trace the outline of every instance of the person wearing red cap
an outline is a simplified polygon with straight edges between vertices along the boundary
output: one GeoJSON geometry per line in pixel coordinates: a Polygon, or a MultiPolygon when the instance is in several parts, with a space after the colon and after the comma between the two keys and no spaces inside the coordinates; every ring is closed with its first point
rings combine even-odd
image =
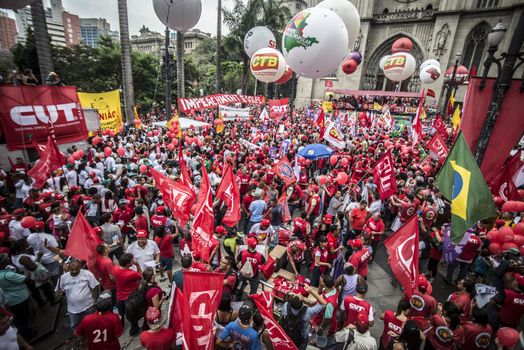
{"type": "Polygon", "coordinates": [[[369,264],[371,264],[373,260],[377,250],[379,244],[382,239],[385,230],[385,226],[383,220],[382,222],[380,211],[373,214],[366,222],[365,226],[363,228],[364,232],[371,238],[371,242],[372,254],[369,260],[369,264]]]}
{"type": "Polygon", "coordinates": [[[169,230],[175,226],[175,222],[169,218],[164,215],[165,214],[165,210],[164,206],[158,206],[155,210],[155,214],[151,216],[151,226],[155,229],[158,227],[162,226],[166,228],[166,231],[169,230]]]}
{"type": "Polygon", "coordinates": [[[430,326],[426,334],[426,340],[427,344],[436,350],[445,350],[452,349],[454,345],[453,335],[460,322],[459,311],[454,303],[447,301],[439,308],[438,312],[433,315],[430,320],[430,326]]]}
{"type": "Polygon", "coordinates": [[[145,319],[150,329],[142,332],[140,335],[140,342],[143,347],[148,350],[168,350],[172,349],[176,341],[176,334],[174,328],[164,328],[163,326],[164,322],[160,310],[151,306],[146,310],[145,319]]]}
{"type": "Polygon", "coordinates": [[[516,348],[516,346],[520,339],[520,333],[516,329],[508,327],[501,327],[497,332],[495,342],[497,346],[497,350],[512,350],[516,348]]]}
{"type": "Polygon", "coordinates": [[[361,276],[365,279],[367,279],[368,269],[368,261],[371,257],[371,253],[368,248],[363,246],[363,241],[360,239],[349,240],[348,245],[353,249],[353,253],[349,259],[348,262],[355,267],[357,274],[361,276]]]}
{"type": "Polygon", "coordinates": [[[409,318],[417,323],[422,331],[425,331],[429,326],[429,320],[437,311],[438,304],[435,298],[427,293],[429,285],[427,279],[423,278],[419,278],[416,291],[415,289],[412,295],[409,299],[411,307],[409,313],[409,318]]]}
{"type": "Polygon", "coordinates": [[[275,230],[270,224],[270,220],[264,219],[259,223],[257,223],[252,226],[249,232],[250,234],[254,234],[259,244],[267,246],[269,242],[273,242],[276,234],[275,230]]]}
{"type": "Polygon", "coordinates": [[[237,264],[241,267],[240,272],[240,277],[243,283],[242,290],[245,286],[245,283],[249,282],[250,286],[250,295],[257,292],[260,281],[258,275],[260,266],[264,265],[266,261],[265,257],[260,253],[256,249],[258,242],[256,238],[246,238],[247,248],[239,253],[236,258],[237,264]]]}
{"type": "Polygon", "coordinates": [[[300,264],[304,261],[304,257],[305,245],[302,241],[298,240],[293,240],[288,243],[286,250],[287,261],[290,265],[295,275],[296,276],[300,275],[300,264]],[[298,264],[298,269],[296,268],[298,264]]]}
{"type": "Polygon", "coordinates": [[[504,326],[517,327],[521,318],[524,314],[524,275],[514,273],[512,279],[499,295],[496,296],[494,300],[500,307],[499,316],[500,320],[504,326]]]}
{"type": "Polygon", "coordinates": [[[147,232],[143,231],[138,231],[136,235],[137,240],[129,245],[126,252],[132,254],[135,259],[143,272],[147,267],[151,267],[159,262],[160,252],[158,246],[154,241],[147,238],[147,232]]]}

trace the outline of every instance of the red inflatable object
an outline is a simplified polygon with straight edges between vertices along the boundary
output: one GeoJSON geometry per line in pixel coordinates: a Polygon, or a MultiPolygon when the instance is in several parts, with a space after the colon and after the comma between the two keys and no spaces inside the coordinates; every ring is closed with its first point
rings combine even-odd
{"type": "Polygon", "coordinates": [[[412,51],[413,47],[413,43],[412,42],[409,38],[404,37],[398,39],[393,43],[391,51],[392,53],[403,52],[408,52],[412,51]]]}

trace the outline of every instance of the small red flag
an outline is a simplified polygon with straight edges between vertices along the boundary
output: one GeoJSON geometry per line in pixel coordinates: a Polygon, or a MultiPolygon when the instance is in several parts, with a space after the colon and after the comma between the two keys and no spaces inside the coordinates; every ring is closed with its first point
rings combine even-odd
{"type": "Polygon", "coordinates": [[[173,329],[176,334],[183,332],[183,295],[182,291],[178,288],[172,288],[172,293],[170,297],[169,315],[168,322],[168,328],[173,329]]]}
{"type": "Polygon", "coordinates": [[[505,201],[512,200],[520,200],[520,197],[517,188],[521,186],[523,181],[521,174],[524,174],[524,162],[521,158],[522,151],[519,151],[508,160],[505,165],[501,167],[501,168],[492,179],[487,182],[493,194],[500,197],[505,201]]]}
{"type": "Polygon", "coordinates": [[[443,121],[439,114],[437,115],[434,120],[432,128],[436,130],[444,140],[447,140],[449,136],[447,132],[446,126],[443,121]]]}
{"type": "Polygon", "coordinates": [[[238,183],[235,178],[231,165],[227,164],[224,173],[224,175],[216,193],[216,198],[221,199],[228,208],[222,221],[226,225],[232,227],[236,225],[240,220],[241,216],[240,199],[240,195],[238,183]]]}
{"type": "Polygon", "coordinates": [[[81,211],[79,211],[72,228],[68,239],[64,254],[72,257],[86,261],[89,269],[92,270],[96,263],[97,256],[96,247],[102,243],[99,237],[94,232],[92,227],[85,218],[81,211]]]}
{"type": "Polygon", "coordinates": [[[418,215],[413,215],[405,224],[384,241],[384,246],[386,247],[389,257],[389,263],[393,274],[405,290],[406,293],[410,298],[415,288],[418,276],[419,244],[418,215]]]}
{"type": "Polygon", "coordinates": [[[34,167],[28,171],[28,175],[35,180],[34,187],[39,188],[43,186],[47,179],[51,177],[53,171],[60,168],[65,164],[65,160],[63,156],[60,152],[55,142],[51,136],[49,135],[47,145],[44,151],[40,156],[41,157],[36,163],[34,167]]]}
{"type": "Polygon", "coordinates": [[[333,82],[330,80],[325,80],[325,87],[329,87],[329,88],[333,87],[333,82]]]}
{"type": "Polygon", "coordinates": [[[316,124],[317,124],[320,130],[320,139],[323,139],[323,137],[325,130],[325,117],[324,112],[322,109],[316,120],[316,124]]]}
{"type": "Polygon", "coordinates": [[[427,147],[429,151],[433,158],[438,160],[441,164],[445,161],[449,153],[449,150],[444,141],[438,132],[436,132],[433,136],[432,138],[427,145],[427,147]]]}
{"type": "Polygon", "coordinates": [[[182,147],[182,142],[180,142],[179,155],[180,177],[180,181],[181,183],[189,188],[195,193],[195,188],[192,182],[187,168],[187,164],[183,156],[182,147]]]}
{"type": "Polygon", "coordinates": [[[395,176],[394,165],[390,150],[386,153],[378,160],[373,169],[374,182],[377,184],[380,197],[381,200],[384,200],[388,198],[392,195],[398,192],[396,180],[395,176]]]}
{"type": "Polygon", "coordinates": [[[184,335],[183,348],[189,350],[212,350],[214,347],[214,323],[215,315],[221,299],[224,279],[225,275],[221,273],[199,272],[195,272],[185,271],[183,275],[183,331],[184,335]]]}
{"type": "Polygon", "coordinates": [[[416,113],[415,117],[411,125],[412,127],[412,145],[414,146],[419,143],[422,138],[422,126],[421,119],[425,112],[424,111],[424,101],[425,97],[424,92],[424,88],[421,92],[421,94],[419,104],[416,113]]]}
{"type": "Polygon", "coordinates": [[[191,189],[186,186],[175,181],[165,176],[153,168],[151,167],[149,170],[156,184],[157,188],[161,191],[163,200],[172,211],[174,216],[178,219],[183,227],[189,219],[190,215],[190,211],[195,199],[195,195],[191,189]]]}
{"type": "Polygon", "coordinates": [[[436,95],[434,90],[430,89],[428,89],[426,95],[426,96],[433,97],[433,99],[436,95]]]}
{"type": "Polygon", "coordinates": [[[288,186],[292,184],[296,181],[295,175],[292,167],[287,157],[284,157],[270,170],[283,180],[286,186],[288,186]]]}

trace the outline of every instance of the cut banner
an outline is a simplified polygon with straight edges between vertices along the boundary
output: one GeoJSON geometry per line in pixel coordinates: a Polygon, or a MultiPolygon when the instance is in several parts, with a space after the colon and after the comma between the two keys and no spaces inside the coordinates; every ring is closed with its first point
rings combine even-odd
{"type": "Polygon", "coordinates": [[[270,115],[272,118],[276,118],[284,115],[289,112],[289,102],[288,98],[284,98],[284,99],[273,100],[269,100],[269,105],[270,115]]]}
{"type": "Polygon", "coordinates": [[[121,129],[123,124],[122,121],[122,116],[120,100],[120,93],[118,89],[113,91],[98,93],[87,93],[79,92],[78,95],[81,104],[83,108],[97,109],[98,111],[100,122],[100,130],[112,130],[117,134],[121,129]]]}
{"type": "Polygon", "coordinates": [[[385,200],[398,191],[396,181],[394,167],[394,163],[391,155],[391,151],[389,151],[385,154],[378,160],[373,169],[374,182],[377,184],[378,188],[379,195],[381,200],[385,200]]]}
{"type": "Polygon", "coordinates": [[[240,108],[230,107],[222,105],[220,105],[219,108],[219,115],[222,115],[224,121],[230,121],[238,119],[244,119],[249,118],[250,114],[250,109],[248,108],[240,108]]]}
{"type": "Polygon", "coordinates": [[[444,141],[438,132],[436,132],[433,136],[432,138],[427,145],[429,151],[431,155],[434,159],[438,160],[441,165],[446,159],[448,155],[449,151],[444,141]]]}
{"type": "Polygon", "coordinates": [[[215,94],[203,97],[197,98],[178,98],[178,104],[180,112],[188,113],[192,111],[218,107],[221,105],[228,105],[232,104],[241,103],[252,105],[265,105],[265,100],[264,96],[253,96],[230,94],[215,94]]]}
{"type": "Polygon", "coordinates": [[[292,167],[287,157],[284,157],[273,167],[271,171],[274,173],[284,181],[285,185],[288,186],[292,184],[297,181],[296,180],[295,175],[292,167]]]}
{"type": "Polygon", "coordinates": [[[344,141],[344,135],[336,128],[334,123],[332,122],[328,122],[328,124],[326,128],[324,133],[323,138],[335,147],[339,148],[340,149],[344,149],[346,145],[344,141]]]}

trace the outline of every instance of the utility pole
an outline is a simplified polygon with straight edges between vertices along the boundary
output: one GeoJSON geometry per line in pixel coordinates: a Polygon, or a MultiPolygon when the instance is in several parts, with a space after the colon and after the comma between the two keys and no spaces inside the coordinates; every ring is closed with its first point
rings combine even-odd
{"type": "Polygon", "coordinates": [[[218,94],[221,90],[221,82],[222,78],[221,73],[221,41],[222,19],[222,0],[218,0],[217,17],[217,38],[216,43],[217,41],[216,62],[216,91],[218,94]]]}

